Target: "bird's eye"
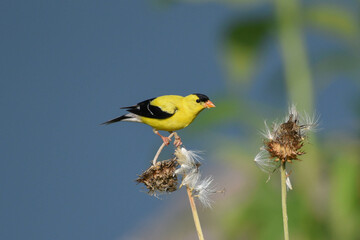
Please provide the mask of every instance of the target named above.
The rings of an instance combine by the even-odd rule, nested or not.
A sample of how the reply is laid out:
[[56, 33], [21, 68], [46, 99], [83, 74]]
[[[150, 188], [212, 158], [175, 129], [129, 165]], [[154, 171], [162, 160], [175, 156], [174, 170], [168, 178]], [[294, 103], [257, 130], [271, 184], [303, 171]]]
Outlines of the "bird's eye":
[[200, 99], [197, 99], [196, 102], [199, 103], [200, 103]]

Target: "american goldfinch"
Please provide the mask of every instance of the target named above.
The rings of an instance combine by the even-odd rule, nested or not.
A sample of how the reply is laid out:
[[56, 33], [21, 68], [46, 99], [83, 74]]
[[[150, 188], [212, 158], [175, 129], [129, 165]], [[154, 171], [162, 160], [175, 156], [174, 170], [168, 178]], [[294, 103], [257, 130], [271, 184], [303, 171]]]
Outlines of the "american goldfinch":
[[[138, 122], [146, 124], [152, 127], [155, 134], [159, 135], [162, 139], [165, 145], [169, 145], [170, 139], [161, 135], [158, 131], [161, 130], [171, 132], [184, 128], [191, 124], [200, 112], [206, 108], [211, 108], [215, 106], [206, 95], [195, 93], [197, 94], [191, 94], [185, 97], [176, 95], [169, 95], [161, 96], [143, 101], [133, 106], [128, 107], [124, 107], [121, 109], [126, 109], [129, 113], [103, 123], [107, 125], [113, 123], [121, 121]], [[176, 145], [181, 145], [181, 141], [178, 137]]]

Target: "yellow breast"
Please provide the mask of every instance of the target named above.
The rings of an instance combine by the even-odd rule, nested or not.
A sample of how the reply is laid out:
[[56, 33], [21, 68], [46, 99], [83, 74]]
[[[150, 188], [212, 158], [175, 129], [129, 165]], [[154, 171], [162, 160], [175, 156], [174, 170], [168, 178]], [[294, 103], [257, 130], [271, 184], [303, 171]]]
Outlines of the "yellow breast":
[[152, 127], [157, 130], [171, 131], [175, 131], [186, 127], [194, 120], [197, 115], [193, 114], [190, 114], [185, 111], [183, 111], [177, 110], [174, 115], [169, 118], [165, 119], [155, 119], [151, 118], [141, 117], [141, 121], [146, 124], [151, 126]]

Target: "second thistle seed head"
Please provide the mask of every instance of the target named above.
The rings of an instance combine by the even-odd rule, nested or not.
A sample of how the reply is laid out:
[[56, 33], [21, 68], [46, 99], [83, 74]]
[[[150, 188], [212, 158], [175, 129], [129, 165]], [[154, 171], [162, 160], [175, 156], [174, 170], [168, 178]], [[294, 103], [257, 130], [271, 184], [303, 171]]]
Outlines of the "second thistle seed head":
[[288, 162], [292, 162], [292, 160], [298, 160], [298, 156], [305, 154], [300, 150], [303, 145], [304, 138], [301, 134], [301, 126], [299, 125], [299, 121], [296, 114], [290, 113], [289, 118], [286, 122], [281, 124], [278, 128], [274, 130], [273, 137], [272, 139], [265, 139], [265, 148], [269, 153], [271, 157], [276, 158], [276, 161]]
[[280, 167], [280, 163], [291, 162], [294, 160], [299, 160], [299, 156], [300, 156], [306, 153], [301, 150], [307, 138], [307, 134], [311, 131], [315, 130], [318, 124], [318, 117], [315, 115], [312, 117], [305, 113], [302, 117], [297, 111], [293, 104], [289, 109], [289, 113], [284, 122], [282, 123], [274, 123], [271, 129], [265, 122], [265, 131], [261, 132], [265, 138], [264, 145], [254, 159], [259, 168], [267, 173], [271, 173]]

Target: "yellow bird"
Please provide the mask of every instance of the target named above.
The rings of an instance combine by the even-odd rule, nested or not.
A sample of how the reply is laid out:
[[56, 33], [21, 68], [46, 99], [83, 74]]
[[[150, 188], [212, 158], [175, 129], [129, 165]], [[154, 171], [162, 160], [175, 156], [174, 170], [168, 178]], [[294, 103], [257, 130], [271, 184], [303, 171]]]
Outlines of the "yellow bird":
[[[138, 122], [146, 124], [152, 127], [154, 132], [161, 137], [164, 143], [168, 146], [170, 139], [161, 135], [158, 131], [161, 130], [171, 132], [184, 128], [191, 124], [200, 112], [206, 108], [211, 108], [215, 106], [206, 95], [197, 93], [195, 94], [191, 94], [185, 97], [176, 95], [169, 95], [161, 96], [143, 101], [133, 106], [128, 107], [124, 107], [121, 109], [126, 109], [129, 113], [103, 123], [107, 125], [113, 123], [121, 121]], [[181, 139], [176, 139], [177, 141], [176, 145], [181, 145]]]

